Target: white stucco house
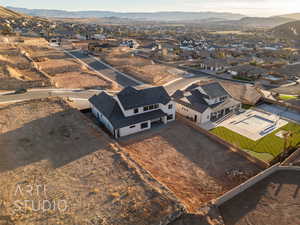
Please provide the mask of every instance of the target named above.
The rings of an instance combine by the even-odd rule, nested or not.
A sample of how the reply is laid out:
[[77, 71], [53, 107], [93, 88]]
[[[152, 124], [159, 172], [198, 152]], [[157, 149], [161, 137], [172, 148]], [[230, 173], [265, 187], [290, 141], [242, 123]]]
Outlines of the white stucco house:
[[165, 124], [176, 119], [175, 118], [176, 108], [174, 103], [166, 91], [163, 87], [153, 87], [139, 90], [133, 87], [127, 87], [115, 95], [111, 95], [104, 91], [98, 95], [93, 96], [89, 100], [93, 114], [110, 132], [115, 138], [118, 138], [139, 132], [151, 129], [155, 124]]
[[175, 92], [172, 96], [176, 104], [176, 111], [180, 114], [192, 120], [196, 123], [200, 125], [209, 122], [215, 122], [220, 120], [229, 114], [239, 111], [241, 107], [241, 103], [231, 97], [229, 93], [217, 82], [211, 82], [203, 84], [199, 83], [193, 84], [184, 90], [179, 90]]

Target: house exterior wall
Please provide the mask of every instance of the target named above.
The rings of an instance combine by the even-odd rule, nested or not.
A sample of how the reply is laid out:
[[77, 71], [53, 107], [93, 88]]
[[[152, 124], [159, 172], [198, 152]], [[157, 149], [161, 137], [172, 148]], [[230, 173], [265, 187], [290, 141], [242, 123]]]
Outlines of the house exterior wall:
[[113, 134], [114, 134], [114, 129], [112, 125], [108, 119], [98, 110], [97, 109], [92, 103], [91, 106], [92, 112], [97, 119], [103, 124], [104, 124], [105, 127]]
[[[165, 105], [161, 104], [159, 104], [160, 109], [165, 113], [168, 115], [172, 115], [173, 119], [166, 121], [169, 122], [173, 121], [175, 120], [176, 112], [176, 105], [174, 101], [170, 101], [169, 103]], [[172, 108], [170, 109], [169, 110], [169, 105], [172, 105]]]
[[[160, 107], [155, 109], [144, 111], [144, 107], [149, 105], [147, 105], [140, 107], [131, 109], [127, 110], [125, 110], [117, 97], [115, 97], [115, 100], [118, 101], [120, 107], [125, 117], [127, 117], [142, 114], [148, 112], [154, 111], [160, 109], [165, 113], [169, 115], [171, 114], [175, 117], [176, 110], [175, 103], [172, 101], [165, 105], [161, 104], [158, 104], [159, 106]], [[172, 109], [168, 109], [168, 107], [171, 103], [173, 106], [173, 108]], [[138, 113], [134, 113], [134, 110], [137, 109], [138, 109]]]
[[[176, 111], [180, 114], [191, 119], [196, 123], [198, 124], [202, 124], [207, 122], [210, 121], [210, 118], [211, 110], [209, 109], [208, 108], [205, 112], [201, 113], [197, 111], [183, 105], [179, 103], [176, 103]], [[195, 120], [195, 115], [197, 118], [196, 122]]]
[[[150, 121], [146, 121], [141, 123], [131, 125], [131, 126], [124, 127], [119, 129], [119, 133], [120, 137], [126, 136], [129, 135], [143, 131], [145, 131], [151, 129], [151, 123]], [[148, 123], [148, 127], [143, 129], [141, 128], [141, 124], [143, 124], [144, 123]]]
[[201, 118], [201, 122], [199, 122], [203, 124], [209, 122], [211, 118], [211, 109], [207, 109], [207, 110], [203, 112]]

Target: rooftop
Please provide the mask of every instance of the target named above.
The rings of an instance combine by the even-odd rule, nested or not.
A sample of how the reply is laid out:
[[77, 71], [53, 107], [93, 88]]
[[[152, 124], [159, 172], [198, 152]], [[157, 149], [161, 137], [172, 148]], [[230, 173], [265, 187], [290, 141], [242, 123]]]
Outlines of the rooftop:
[[133, 87], [127, 87], [117, 94], [118, 98], [125, 110], [136, 108], [149, 105], [161, 103], [165, 105], [166, 104], [171, 100], [170, 97], [164, 88], [164, 87], [160, 86], [158, 87], [154, 87], [138, 90]]

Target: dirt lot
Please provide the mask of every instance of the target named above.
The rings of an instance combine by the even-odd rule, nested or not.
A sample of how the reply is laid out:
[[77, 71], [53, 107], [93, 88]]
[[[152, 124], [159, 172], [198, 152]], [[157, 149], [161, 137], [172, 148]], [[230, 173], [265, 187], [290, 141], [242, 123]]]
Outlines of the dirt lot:
[[[166, 220], [168, 216], [180, 213], [182, 208], [170, 193], [154, 180], [149, 178], [148, 174], [126, 158], [118, 151], [114, 142], [92, 124], [79, 112], [68, 107], [61, 99], [55, 99], [34, 100], [7, 106], [0, 110], [0, 224], [29, 225], [68, 224], [72, 225], [76, 224], [121, 225], [156, 225]], [[45, 206], [45, 200], [49, 202]]]
[[221, 195], [260, 171], [257, 166], [235, 153], [228, 150], [223, 146], [213, 141], [197, 131], [178, 121], [176, 121], [156, 130], [151, 131], [127, 138], [120, 141], [120, 144], [127, 153], [144, 168], [152, 174], [152, 176], [172, 190], [175, 194], [186, 206], [190, 212], [195, 212], [205, 203]]
[[140, 80], [149, 84], [156, 85], [162, 85], [166, 83], [179, 77], [181, 75], [171, 67], [154, 63], [152, 60], [142, 58], [142, 57], [133, 56], [129, 48], [120, 47], [122, 48], [113, 48], [102, 52], [102, 59], [119, 70], [129, 74]]
[[[98, 87], [109, 88], [111, 87], [110, 83], [97, 74], [92, 72], [69, 72], [67, 73], [56, 74], [52, 80], [54, 84], [57, 88], [76, 88], [81, 87], [79, 88]], [[69, 81], [72, 80], [72, 82]]]
[[0, 89], [5, 90], [9, 90], [21, 88], [44, 87], [50, 85], [50, 81], [42, 74], [34, 68], [32, 64], [21, 52], [18, 48], [11, 44], [7, 43], [1, 43], [0, 46]]
[[299, 190], [300, 184], [300, 171], [280, 171], [270, 176], [244, 192], [224, 204], [220, 208], [220, 210], [226, 225], [259, 225], [263, 224], [282, 225], [293, 225], [300, 224], [300, 194]]
[[67, 59], [46, 60], [48, 61], [38, 62], [37, 64], [40, 69], [49, 75], [52, 76], [59, 73], [74, 72], [78, 71], [82, 69], [82, 65], [81, 65], [76, 61], [73, 59], [65, 58]]
[[93, 88], [93, 87], [109, 89], [118, 89], [110, 81], [106, 80], [101, 76], [88, 69], [62, 51], [57, 50], [50, 48], [46, 40], [39, 38], [21, 38], [22, 42], [18, 41], [13, 37], [9, 37], [7, 42], [0, 43], [0, 90], [13, 90], [21, 88], [29, 89], [27, 88], [47, 87], [54, 86], [58, 88]]

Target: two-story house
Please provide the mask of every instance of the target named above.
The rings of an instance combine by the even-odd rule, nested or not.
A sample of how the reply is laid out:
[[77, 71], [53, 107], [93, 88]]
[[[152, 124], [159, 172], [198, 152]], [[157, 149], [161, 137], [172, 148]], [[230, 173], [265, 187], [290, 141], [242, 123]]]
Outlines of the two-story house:
[[127, 87], [115, 95], [111, 95], [104, 91], [98, 95], [93, 96], [89, 100], [94, 115], [111, 133], [116, 138], [125, 136], [150, 129], [156, 124], [165, 124], [171, 121], [175, 120], [175, 116], [176, 110], [175, 105], [166, 91], [163, 87], [153, 87], [139, 90], [133, 87]]
[[193, 84], [184, 90], [179, 90], [175, 92], [172, 96], [176, 104], [176, 111], [180, 114], [194, 121], [198, 124], [204, 124], [208, 122], [215, 122], [223, 118], [227, 115], [234, 112], [238, 111], [241, 107], [241, 103], [231, 97], [229, 93], [217, 82], [211, 82], [209, 83], [201, 84], [197, 83]]

